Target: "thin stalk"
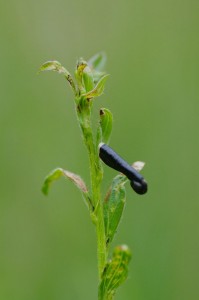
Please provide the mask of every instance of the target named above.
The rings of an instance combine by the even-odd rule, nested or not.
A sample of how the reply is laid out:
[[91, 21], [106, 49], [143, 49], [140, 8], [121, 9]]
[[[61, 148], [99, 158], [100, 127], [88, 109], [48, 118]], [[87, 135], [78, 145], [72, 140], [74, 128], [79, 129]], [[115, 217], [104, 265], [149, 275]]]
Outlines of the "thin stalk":
[[99, 279], [100, 279], [106, 263], [107, 257], [107, 253], [105, 233], [104, 221], [102, 200], [101, 199], [101, 189], [102, 173], [100, 167], [99, 159], [98, 154], [96, 151], [93, 134], [91, 123], [91, 107], [88, 105], [85, 110], [85, 104], [82, 112], [80, 105], [77, 109], [77, 114], [83, 136], [83, 139], [88, 151], [89, 159], [90, 170], [90, 174], [92, 197], [92, 201], [94, 208], [94, 212], [96, 220], [97, 245], [98, 265], [98, 269]]
[[108, 75], [100, 71], [105, 61], [105, 57], [102, 53], [96, 55], [87, 63], [82, 59], [78, 60], [75, 75], [76, 82], [67, 70], [57, 61], [48, 61], [41, 66], [40, 71], [55, 71], [63, 74], [73, 90], [75, 98], [77, 117], [82, 133], [83, 140], [88, 151], [90, 176], [91, 186], [89, 191], [86, 185], [80, 176], [70, 172], [61, 168], [57, 168], [46, 177], [42, 190], [46, 195], [52, 181], [56, 180], [63, 176], [71, 179], [74, 183], [81, 191], [88, 206], [92, 222], [96, 225], [98, 266], [99, 281], [98, 296], [98, 300], [113, 300], [116, 290], [121, 283], [126, 279], [128, 271], [128, 266], [131, 256], [130, 252], [127, 246], [123, 245], [116, 247], [113, 252], [112, 257], [108, 262], [109, 245], [115, 235], [119, 222], [121, 218], [125, 202], [125, 190], [117, 176], [113, 180], [110, 192], [106, 202], [104, 203], [101, 196], [101, 187], [103, 172], [97, 147], [101, 140], [106, 144], [109, 140], [112, 128], [112, 113], [107, 109], [100, 110], [100, 120], [95, 140], [91, 119], [91, 113], [94, 98], [99, 97], [103, 92], [106, 79]]

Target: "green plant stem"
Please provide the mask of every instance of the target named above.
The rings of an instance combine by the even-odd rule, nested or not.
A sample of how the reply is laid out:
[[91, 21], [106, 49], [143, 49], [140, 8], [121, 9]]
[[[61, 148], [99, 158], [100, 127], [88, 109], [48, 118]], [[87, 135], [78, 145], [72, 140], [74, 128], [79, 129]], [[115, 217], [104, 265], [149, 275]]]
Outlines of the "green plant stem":
[[115, 234], [122, 215], [125, 204], [125, 191], [123, 179], [117, 176], [113, 180], [105, 202], [103, 200], [101, 196], [101, 186], [103, 175], [103, 171], [99, 155], [98, 144], [102, 141], [106, 144], [108, 143], [112, 129], [112, 113], [106, 108], [100, 110], [99, 122], [96, 134], [96, 139], [93, 129], [91, 119], [92, 106], [95, 98], [101, 96], [104, 90], [104, 86], [108, 75], [101, 71], [106, 59], [104, 53], [99, 53], [91, 58], [88, 63], [82, 59], [78, 60], [75, 73], [75, 82], [70, 73], [57, 61], [48, 61], [41, 66], [40, 71], [55, 71], [63, 74], [73, 90], [75, 99], [77, 117], [82, 133], [82, 137], [88, 151], [89, 161], [90, 179], [91, 183], [90, 190], [80, 176], [62, 168], [58, 168], [52, 171], [46, 178], [42, 190], [47, 195], [51, 183], [63, 176], [71, 180], [79, 188], [88, 207], [92, 221], [96, 227], [97, 243], [98, 271], [99, 277], [98, 300], [113, 300], [117, 288], [126, 280], [128, 272], [128, 266], [131, 256], [130, 252], [127, 246], [123, 245], [116, 247], [113, 252], [112, 256], [108, 261], [110, 243], [111, 243]]
[[106, 244], [104, 228], [104, 224], [102, 207], [103, 206], [99, 205], [100, 209], [98, 208], [97, 218], [97, 222], [96, 227], [97, 234], [98, 256], [98, 265], [99, 279], [101, 279], [101, 276], [105, 266], [107, 258]]
[[84, 142], [87, 148], [89, 157], [90, 170], [90, 174], [92, 194], [91, 196], [94, 209], [94, 213], [96, 222], [97, 243], [98, 265], [98, 269], [99, 279], [100, 279], [106, 263], [107, 257], [107, 252], [105, 235], [104, 218], [103, 213], [103, 209], [101, 197], [101, 189], [102, 173], [99, 160], [98, 153], [96, 153], [96, 149], [94, 141], [92, 128], [91, 123], [91, 104], [85, 105], [86, 99], [82, 99], [78, 102], [84, 101], [84, 105], [79, 105], [77, 108], [77, 114], [83, 136]]

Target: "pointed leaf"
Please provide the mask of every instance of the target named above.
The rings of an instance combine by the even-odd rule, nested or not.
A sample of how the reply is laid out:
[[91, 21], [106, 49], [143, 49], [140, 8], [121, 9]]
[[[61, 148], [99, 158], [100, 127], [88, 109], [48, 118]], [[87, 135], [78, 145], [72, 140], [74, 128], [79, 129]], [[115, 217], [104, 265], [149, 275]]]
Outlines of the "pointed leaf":
[[105, 53], [103, 52], [101, 52], [96, 54], [88, 60], [88, 65], [92, 68], [90, 69], [94, 69], [96, 71], [103, 71], [104, 67], [106, 63], [107, 58]]
[[64, 75], [66, 79], [69, 83], [75, 92], [76, 92], [76, 88], [74, 82], [70, 73], [62, 66], [60, 62], [56, 61], [47, 61], [41, 66], [39, 70], [40, 72], [45, 71], [54, 71], [59, 73], [60, 74], [64, 74]]
[[129, 248], [125, 245], [120, 245], [122, 246], [117, 246], [114, 250], [112, 258], [106, 265], [104, 270], [99, 288], [99, 299], [109, 299], [111, 300], [115, 294], [116, 290], [126, 279], [128, 275], [128, 266], [131, 258], [131, 254]]
[[120, 221], [122, 216], [126, 201], [126, 192], [124, 184], [126, 183], [126, 177], [122, 175], [118, 175], [113, 179], [111, 187], [106, 196], [105, 199], [103, 206], [104, 210], [104, 218], [105, 230], [107, 247], [109, 244], [113, 239], [118, 227]]
[[94, 88], [94, 89], [87, 93], [82, 96], [85, 96], [88, 100], [98, 96], [102, 95], [102, 94], [104, 90], [105, 83], [109, 75], [108, 73], [107, 75], [105, 75], [99, 80], [97, 84]]

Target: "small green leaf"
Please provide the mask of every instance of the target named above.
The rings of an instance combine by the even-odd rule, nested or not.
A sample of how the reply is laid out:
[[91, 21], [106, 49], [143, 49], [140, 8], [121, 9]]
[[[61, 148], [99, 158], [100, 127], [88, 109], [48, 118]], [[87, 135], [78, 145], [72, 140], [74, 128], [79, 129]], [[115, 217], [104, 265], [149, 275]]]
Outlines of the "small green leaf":
[[104, 69], [106, 62], [107, 58], [105, 53], [103, 52], [99, 52], [101, 53], [98, 53], [89, 59], [88, 64], [91, 69], [91, 70], [93, 74], [93, 79], [95, 84], [97, 84], [97, 83], [106, 73], [105, 74]]
[[112, 130], [113, 117], [111, 111], [105, 108], [101, 108], [100, 111], [100, 121], [101, 139], [100, 143], [101, 142], [108, 144], [109, 142], [110, 137]]
[[94, 89], [87, 93], [82, 96], [86, 97], [89, 100], [95, 97], [97, 97], [101, 95], [102, 95], [102, 94], [104, 90], [105, 83], [109, 75], [110, 74], [107, 74], [105, 75], [99, 80], [97, 84], [94, 88]]
[[113, 180], [110, 189], [107, 194], [103, 205], [104, 211], [104, 218], [105, 230], [107, 247], [109, 244], [113, 239], [117, 229], [122, 216], [126, 201], [126, 191], [125, 189], [126, 177], [122, 175], [117, 175]]
[[49, 61], [45, 62], [40, 68], [40, 71], [55, 71], [59, 73], [63, 73], [67, 72], [65, 68], [57, 61]]
[[59, 179], [59, 178], [63, 176], [63, 169], [59, 168], [58, 168], [54, 170], [47, 176], [46, 177], [44, 183], [42, 187], [42, 192], [46, 195], [48, 194], [49, 190], [49, 188], [52, 182]]
[[91, 69], [87, 66], [86, 66], [83, 71], [83, 81], [86, 92], [88, 92], [92, 90], [93, 90], [94, 86], [93, 74], [92, 73]]
[[96, 70], [94, 71], [99, 71], [99, 72], [103, 71], [106, 63], [107, 58], [105, 53], [103, 52], [99, 52], [101, 53], [98, 53], [93, 56], [88, 60], [88, 64], [91, 68], [92, 69]]
[[71, 86], [74, 92], [76, 93], [76, 88], [74, 82], [70, 73], [62, 66], [60, 62], [56, 61], [47, 61], [41, 66], [39, 70], [40, 72], [47, 71], [54, 71], [60, 73], [58, 74], [63, 74], [64, 76]]
[[42, 192], [46, 195], [48, 194], [50, 186], [54, 181], [60, 179], [60, 177], [64, 176], [66, 178], [70, 179], [78, 188], [81, 191], [85, 201], [91, 210], [92, 213], [93, 209], [93, 208], [87, 187], [83, 180], [80, 176], [68, 171], [61, 168], [56, 168], [58, 169], [53, 170], [45, 179], [42, 189]]
[[117, 288], [125, 281], [128, 275], [128, 267], [131, 257], [131, 253], [127, 245], [120, 245], [122, 246], [117, 246], [114, 250], [112, 258], [106, 265], [103, 272], [101, 282], [99, 288], [99, 299], [105, 299], [112, 300]]

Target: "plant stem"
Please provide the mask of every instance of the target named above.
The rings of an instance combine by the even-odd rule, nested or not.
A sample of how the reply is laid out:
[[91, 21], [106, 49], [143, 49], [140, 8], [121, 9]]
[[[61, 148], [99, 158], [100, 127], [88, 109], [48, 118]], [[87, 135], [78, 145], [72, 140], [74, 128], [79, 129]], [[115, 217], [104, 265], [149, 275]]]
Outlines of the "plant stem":
[[103, 214], [102, 205], [100, 204], [98, 209], [97, 216], [97, 222], [96, 226], [97, 236], [97, 243], [98, 251], [97, 249], [98, 255], [98, 267], [99, 279], [101, 279], [101, 276], [105, 266], [107, 258], [106, 247], [106, 242], [105, 238], [104, 225]]
[[[91, 106], [89, 103], [85, 105], [85, 101], [88, 100], [82, 98], [78, 101], [79, 103], [77, 110], [77, 114], [80, 126], [83, 136], [84, 142], [87, 148], [89, 157], [90, 173], [91, 186], [92, 194], [92, 202], [94, 209], [94, 213], [96, 221], [97, 245], [98, 265], [98, 269], [99, 279], [100, 279], [106, 263], [107, 258], [107, 254], [105, 232], [104, 221], [102, 200], [101, 199], [101, 190], [102, 172], [100, 167], [100, 163], [98, 154], [96, 150], [91, 123]], [[81, 107], [81, 103], [84, 103], [82, 106]]]

